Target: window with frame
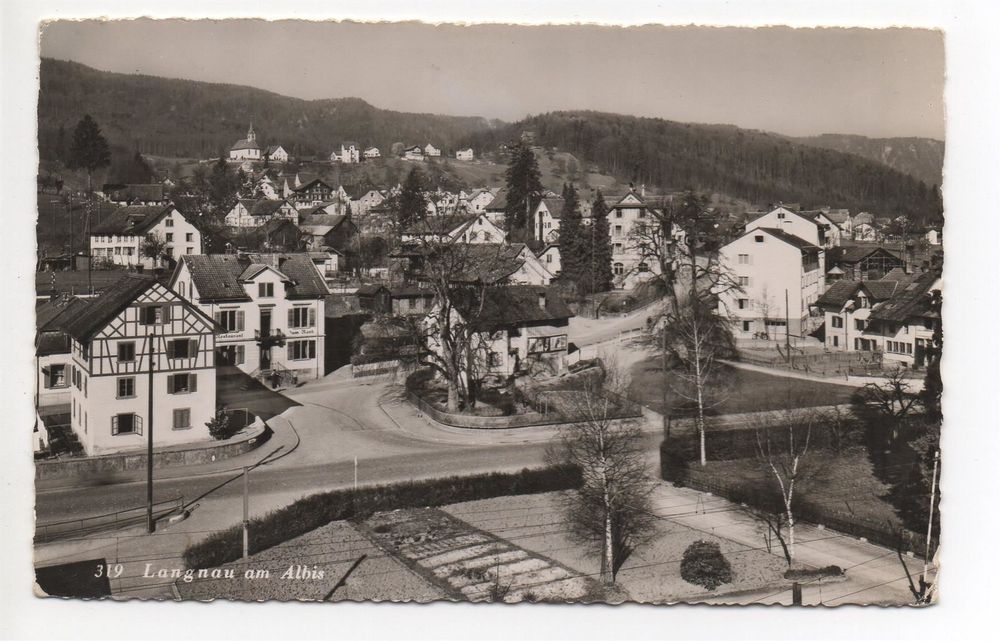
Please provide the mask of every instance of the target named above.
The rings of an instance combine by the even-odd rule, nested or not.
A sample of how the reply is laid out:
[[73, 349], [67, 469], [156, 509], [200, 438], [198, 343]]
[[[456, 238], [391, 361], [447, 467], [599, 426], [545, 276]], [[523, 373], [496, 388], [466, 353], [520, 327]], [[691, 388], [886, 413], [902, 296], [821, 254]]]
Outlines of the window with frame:
[[176, 430], [187, 429], [191, 428], [191, 412], [190, 408], [179, 408], [173, 410], [173, 420], [172, 429]]
[[240, 310], [222, 310], [215, 312], [215, 321], [223, 328], [225, 333], [237, 331], [242, 331], [244, 328], [244, 312]]
[[749, 286], [750, 284], [750, 278], [747, 276], [739, 276], [738, 278], [738, 282], [739, 286], [744, 287]]
[[859, 331], [863, 331], [865, 329], [866, 321], [862, 319], [856, 319], [855, 322], [855, 329]]
[[47, 368], [43, 368], [45, 387], [48, 389], [68, 387], [66, 376], [66, 364], [50, 364]]
[[748, 309], [749, 307], [749, 300], [744, 298], [740, 298], [742, 299], [738, 299], [738, 308], [742, 310], [743, 309]]
[[742, 324], [742, 331], [747, 332], [751, 331], [752, 327], [752, 321], [743, 321]]
[[739, 254], [738, 257], [738, 264], [748, 265], [749, 263], [749, 254]]
[[621, 225], [615, 225], [614, 230], [614, 236], [617, 237], [621, 237], [622, 235], [622, 229], [623, 229]]
[[173, 240], [173, 233], [166, 233], [165, 236], [165, 241], [168, 242], [172, 242]]
[[165, 226], [168, 227], [173, 227], [174, 225], [174, 220], [169, 218], [168, 217], [165, 221]]
[[197, 354], [197, 348], [198, 344], [195, 339], [176, 339], [168, 341], [167, 348], [168, 358], [173, 359], [189, 358]]
[[185, 238], [186, 242], [194, 242], [194, 237], [193, 233], [186, 233], [186, 234]]
[[780, 219], [785, 219], [785, 217], [786, 217], [784, 213], [779, 212], [777, 215], [777, 218]]
[[121, 363], [130, 363], [135, 361], [135, 341], [129, 341], [127, 342], [119, 342], [117, 347], [118, 351], [117, 360]]
[[288, 309], [288, 328], [302, 328], [315, 327], [316, 321], [315, 309], [311, 306], [299, 306]]
[[763, 243], [764, 241], [764, 236], [762, 235], [755, 235], [753, 240], [757, 243]]
[[179, 394], [192, 393], [197, 391], [197, 375], [190, 373], [182, 373], [167, 376], [167, 390], [168, 394]]
[[833, 328], [843, 328], [843, 323], [844, 319], [840, 316], [833, 316], [831, 319], [831, 324]]
[[169, 320], [169, 307], [164, 305], [145, 305], [139, 308], [139, 323], [146, 326], [163, 324]]
[[614, 263], [613, 268], [613, 273], [616, 275], [622, 275], [624, 272], [624, 266], [623, 264], [619, 262], [620, 263]]
[[620, 219], [623, 217], [623, 213], [621, 209], [616, 209], [615, 212], [615, 218]]
[[116, 415], [112, 416], [112, 435], [138, 434], [142, 435], [142, 417], [132, 413], [121, 413]]
[[194, 248], [190, 247], [189, 246], [186, 250], [186, 254], [189, 255], [193, 255], [194, 253]]
[[263, 298], [270, 298], [274, 296], [274, 283], [258, 283], [258, 297]]
[[299, 341], [289, 341], [287, 344], [287, 351], [289, 360], [305, 360], [315, 358], [315, 340], [301, 340]]
[[117, 379], [116, 390], [116, 398], [120, 399], [127, 398], [134, 398], [136, 395], [136, 382], [135, 377], [121, 377]]

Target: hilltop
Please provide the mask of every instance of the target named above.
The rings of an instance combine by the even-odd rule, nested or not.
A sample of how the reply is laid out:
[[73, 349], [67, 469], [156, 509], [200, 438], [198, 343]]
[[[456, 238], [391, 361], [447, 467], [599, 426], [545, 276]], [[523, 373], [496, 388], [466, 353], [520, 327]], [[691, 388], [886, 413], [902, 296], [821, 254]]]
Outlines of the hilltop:
[[855, 154], [875, 161], [914, 177], [928, 185], [941, 185], [944, 159], [945, 143], [935, 139], [914, 137], [896, 138], [870, 138], [863, 136], [843, 134], [823, 134], [819, 136], [790, 138], [795, 142], [811, 146]]

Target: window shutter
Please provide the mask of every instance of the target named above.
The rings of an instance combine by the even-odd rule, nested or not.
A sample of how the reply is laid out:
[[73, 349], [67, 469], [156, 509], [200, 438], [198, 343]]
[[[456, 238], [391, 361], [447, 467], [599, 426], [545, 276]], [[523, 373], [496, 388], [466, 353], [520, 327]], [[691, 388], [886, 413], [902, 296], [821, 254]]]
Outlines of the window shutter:
[[171, 315], [170, 313], [171, 309], [171, 305], [162, 305], [162, 317], [163, 323], [168, 323], [171, 319]]
[[291, 328], [296, 326], [295, 323], [295, 308], [288, 308], [288, 322], [287, 326]]
[[189, 374], [190, 392], [197, 392], [197, 374]]
[[245, 364], [245, 348], [242, 344], [236, 347], [236, 364]]
[[315, 358], [316, 354], [316, 342], [314, 341], [309, 341], [309, 346], [310, 358]]
[[112, 427], [112, 434], [113, 436], [118, 434], [118, 417], [119, 416], [115, 415], [111, 417]]
[[199, 349], [199, 339], [189, 339], [188, 353], [188, 357], [196, 357], [198, 353]]
[[174, 386], [174, 382], [175, 376], [173, 375], [167, 375], [167, 394], [173, 394], [175, 390]]
[[308, 327], [316, 327], [316, 312], [315, 308], [311, 307], [308, 310]]
[[216, 311], [214, 314], [214, 319], [217, 325], [222, 325], [222, 312]]
[[238, 311], [236, 315], [237, 317], [237, 330], [241, 331], [244, 330], [244, 323], [245, 311]]
[[133, 415], [133, 432], [139, 435], [143, 433], [142, 429], [143, 425], [142, 416], [135, 414], [137, 415]]

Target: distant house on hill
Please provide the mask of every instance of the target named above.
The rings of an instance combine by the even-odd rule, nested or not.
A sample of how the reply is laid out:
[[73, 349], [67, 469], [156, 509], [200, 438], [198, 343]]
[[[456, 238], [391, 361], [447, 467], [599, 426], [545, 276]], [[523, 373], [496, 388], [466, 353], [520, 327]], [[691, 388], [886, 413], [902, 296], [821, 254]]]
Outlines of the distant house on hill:
[[296, 208], [301, 209], [312, 207], [330, 201], [332, 196], [336, 191], [331, 185], [319, 178], [314, 178], [303, 183], [292, 191]]
[[165, 205], [168, 201], [163, 184], [156, 183], [148, 184], [105, 185], [102, 190], [109, 202], [121, 205], [139, 205], [144, 206]]
[[298, 211], [284, 199], [274, 200], [265, 198], [257, 200], [251, 199], [240, 199], [225, 217], [225, 225], [233, 227], [257, 227], [274, 218], [284, 218], [296, 223], [298, 219]]
[[231, 148], [229, 152], [229, 160], [242, 162], [247, 160], [254, 161], [258, 161], [262, 159], [262, 152], [260, 147], [256, 140], [256, 136], [251, 122], [246, 138], [237, 141]]
[[357, 142], [350, 141], [346, 141], [340, 144], [339, 149], [331, 153], [330, 160], [336, 162], [341, 162], [347, 164], [356, 163], [360, 162], [361, 149]]
[[280, 145], [270, 145], [265, 152], [265, 155], [269, 161], [273, 162], [284, 163], [289, 161], [289, 155], [285, 149]]
[[470, 161], [474, 159], [474, 152], [471, 148], [467, 148], [456, 152], [456, 160]]
[[441, 150], [435, 147], [429, 142], [423, 149], [425, 156], [430, 157], [441, 157]]
[[424, 156], [424, 152], [422, 148], [418, 146], [412, 146], [404, 149], [402, 155], [405, 160], [423, 160]]
[[370, 147], [365, 149], [363, 155], [365, 159], [373, 159], [380, 158], [381, 154], [379, 148], [375, 147]]

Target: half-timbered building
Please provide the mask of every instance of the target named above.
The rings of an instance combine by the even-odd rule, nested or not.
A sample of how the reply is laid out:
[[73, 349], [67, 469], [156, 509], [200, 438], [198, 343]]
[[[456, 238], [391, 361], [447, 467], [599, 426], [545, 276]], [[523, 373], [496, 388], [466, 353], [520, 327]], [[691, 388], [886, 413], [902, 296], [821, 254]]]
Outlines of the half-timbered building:
[[[64, 328], [70, 338], [71, 360], [69, 376], [72, 427], [88, 456], [143, 448], [152, 429], [154, 447], [172, 446], [211, 439], [207, 426], [216, 409], [215, 324], [210, 318], [174, 291], [149, 277], [130, 273], [85, 306]], [[152, 395], [152, 415], [149, 408]]]

